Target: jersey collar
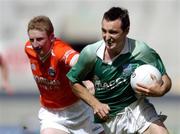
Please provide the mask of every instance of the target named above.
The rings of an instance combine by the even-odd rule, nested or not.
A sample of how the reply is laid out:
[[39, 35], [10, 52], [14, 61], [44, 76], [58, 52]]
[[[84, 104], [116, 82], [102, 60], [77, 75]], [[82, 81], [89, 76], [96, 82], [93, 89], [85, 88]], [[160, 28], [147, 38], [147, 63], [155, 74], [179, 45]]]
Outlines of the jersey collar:
[[[99, 58], [103, 60], [103, 58], [105, 50], [105, 43], [102, 39], [102, 41], [101, 45], [97, 51], [97, 53], [96, 53]], [[113, 58], [119, 57], [117, 56], [124, 54], [125, 54], [129, 52], [130, 52], [130, 47], [128, 42], [128, 38], [126, 38], [125, 45], [121, 52], [120, 53], [120, 54]]]

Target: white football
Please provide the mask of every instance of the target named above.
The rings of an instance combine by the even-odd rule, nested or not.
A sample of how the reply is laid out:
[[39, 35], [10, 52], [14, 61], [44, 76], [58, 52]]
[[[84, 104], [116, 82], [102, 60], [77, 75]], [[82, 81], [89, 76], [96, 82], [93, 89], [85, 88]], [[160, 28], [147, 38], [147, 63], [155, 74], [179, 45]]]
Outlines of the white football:
[[145, 85], [153, 84], [154, 82], [155, 81], [151, 78], [151, 74], [155, 76], [158, 81], [162, 80], [161, 79], [161, 74], [159, 70], [155, 67], [149, 64], [145, 64], [143, 65], [142, 65], [136, 68], [134, 72], [131, 74], [130, 83], [132, 88], [135, 89], [137, 83]]

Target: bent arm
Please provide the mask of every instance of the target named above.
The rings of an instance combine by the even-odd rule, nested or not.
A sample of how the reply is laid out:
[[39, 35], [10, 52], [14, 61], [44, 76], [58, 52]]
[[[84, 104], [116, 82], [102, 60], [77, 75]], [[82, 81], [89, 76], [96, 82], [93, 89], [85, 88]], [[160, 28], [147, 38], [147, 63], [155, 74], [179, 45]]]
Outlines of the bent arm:
[[143, 85], [138, 83], [135, 91], [138, 94], [148, 96], [155, 97], [159, 97], [164, 95], [170, 90], [171, 86], [171, 81], [170, 77], [166, 74], [165, 73], [162, 77], [162, 81], [157, 81], [156, 79], [156, 82], [150, 85]]
[[76, 84], [72, 84], [72, 89], [76, 96], [77, 96], [83, 100], [89, 105], [93, 108], [94, 112], [94, 114], [98, 114], [101, 119], [102, 117], [102, 119], [107, 117], [110, 109], [108, 105], [106, 104], [101, 103], [98, 99], [93, 96], [85, 87], [78, 83], [74, 83]]
[[166, 94], [171, 88], [172, 83], [170, 77], [166, 74], [165, 73], [162, 77], [163, 84], [161, 86], [160, 92], [160, 96], [162, 96]]

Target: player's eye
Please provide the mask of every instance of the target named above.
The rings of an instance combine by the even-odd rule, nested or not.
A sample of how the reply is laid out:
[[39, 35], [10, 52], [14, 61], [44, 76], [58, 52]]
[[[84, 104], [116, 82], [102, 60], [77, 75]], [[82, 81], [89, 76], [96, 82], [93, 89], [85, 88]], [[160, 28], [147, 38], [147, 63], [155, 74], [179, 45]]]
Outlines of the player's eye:
[[109, 33], [112, 34], [117, 34], [119, 32], [112, 30], [110, 30]]
[[103, 27], [101, 30], [102, 30], [102, 33], [106, 33], [106, 31]]
[[36, 38], [37, 41], [39, 41], [43, 40], [43, 38]]
[[34, 39], [30, 39], [29, 38], [30, 42], [38, 41], [38, 42], [44, 39], [42, 38], [36, 38]]
[[34, 42], [34, 39], [29, 39], [30, 42]]

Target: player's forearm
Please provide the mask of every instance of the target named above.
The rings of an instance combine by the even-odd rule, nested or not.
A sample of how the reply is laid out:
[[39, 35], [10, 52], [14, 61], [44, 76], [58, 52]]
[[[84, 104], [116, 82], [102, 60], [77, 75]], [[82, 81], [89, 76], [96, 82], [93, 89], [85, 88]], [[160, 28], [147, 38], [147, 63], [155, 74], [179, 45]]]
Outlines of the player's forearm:
[[89, 80], [85, 80], [87, 81], [82, 81], [83, 85], [87, 88], [89, 92], [93, 95], [95, 94], [95, 88], [93, 82]]
[[100, 102], [88, 91], [85, 87], [78, 83], [76, 83], [72, 85], [72, 88], [74, 89], [72, 89], [76, 96], [77, 96], [83, 100], [89, 105], [92, 107], [95, 107], [96, 104]]

